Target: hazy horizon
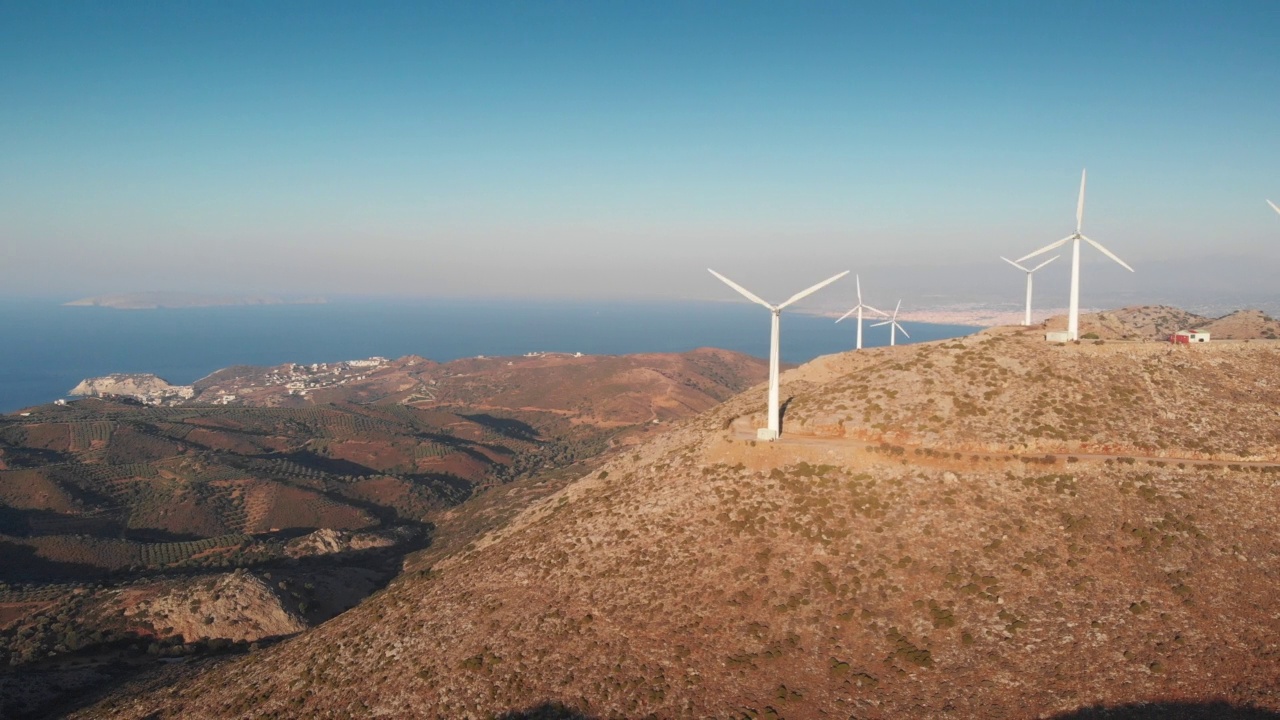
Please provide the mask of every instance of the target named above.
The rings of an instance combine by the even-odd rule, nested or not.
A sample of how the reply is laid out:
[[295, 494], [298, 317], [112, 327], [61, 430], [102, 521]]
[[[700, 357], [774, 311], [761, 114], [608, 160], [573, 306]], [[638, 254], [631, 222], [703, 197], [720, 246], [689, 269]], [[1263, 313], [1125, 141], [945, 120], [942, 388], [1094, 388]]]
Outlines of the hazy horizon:
[[[1106, 259], [1082, 258], [1082, 309], [1114, 309], [1128, 305], [1172, 305], [1195, 312], [1224, 314], [1239, 309], [1258, 309], [1280, 315], [1280, 296], [1275, 289], [1275, 266], [1255, 258], [1224, 256], [1147, 263], [1138, 273], [1129, 273]], [[870, 266], [853, 263], [824, 270], [829, 275], [847, 268], [859, 274], [866, 303], [888, 308], [901, 298], [905, 314], [971, 305], [1020, 311], [1024, 304], [1025, 275], [995, 258], [995, 262]], [[686, 295], [616, 294], [592, 296], [546, 293], [532, 298], [517, 291], [494, 290], [452, 293], [430, 292], [311, 292], [265, 289], [156, 287], [128, 288], [107, 285], [99, 292], [47, 291], [35, 293], [9, 293], [0, 288], [0, 301], [34, 300], [60, 304], [92, 296], [143, 293], [187, 293], [199, 295], [270, 295], [291, 300], [319, 296], [329, 302], [374, 302], [407, 303], [474, 301], [570, 303], [612, 302], [645, 303], [677, 302], [750, 303], [727, 288], [720, 294], [717, 285], [702, 283], [703, 276], [714, 281], [705, 268], [680, 267], [668, 273], [695, 289]], [[1033, 307], [1037, 316], [1048, 310], [1066, 308], [1070, 257], [1066, 254], [1036, 273]], [[730, 275], [768, 300], [777, 301], [823, 278], [791, 271], [765, 274]], [[842, 313], [857, 302], [853, 273], [794, 306], [791, 311], [814, 314]]]
[[[980, 13], [942, 2], [868, 10], [840, 3], [460, 4], [231, 3], [195, 5], [83, 3], [0, 7], [0, 157], [0, 295], [74, 298], [114, 292], [173, 291], [340, 295], [737, 300], [704, 269], [711, 266], [767, 298], [779, 299], [843, 269], [859, 273], [878, 300], [965, 302], [975, 297], [1021, 298], [1021, 277], [997, 256], [1018, 257], [1072, 232], [1081, 168], [1090, 172], [1083, 230], [1136, 268], [1131, 276], [1085, 246], [1082, 306], [1105, 306], [1107, 297], [1170, 298], [1235, 294], [1274, 298], [1280, 262], [1280, 219], [1263, 200], [1280, 200], [1280, 93], [1270, 91], [1280, 73], [1280, 4], [1242, 1], [1221, 6], [989, 5]], [[1062, 306], [1069, 255], [1037, 275], [1037, 306]], [[844, 281], [816, 295], [809, 309], [852, 305], [853, 283]]]

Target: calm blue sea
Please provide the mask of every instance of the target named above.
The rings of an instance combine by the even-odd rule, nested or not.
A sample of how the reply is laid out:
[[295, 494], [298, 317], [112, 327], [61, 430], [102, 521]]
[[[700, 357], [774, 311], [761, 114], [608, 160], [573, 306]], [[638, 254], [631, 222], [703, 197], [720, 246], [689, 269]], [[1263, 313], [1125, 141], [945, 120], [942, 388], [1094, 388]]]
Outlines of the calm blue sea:
[[[340, 301], [322, 305], [268, 306], [126, 311], [89, 307], [64, 307], [53, 301], [0, 300], [0, 413], [59, 399], [82, 379], [117, 372], [151, 372], [173, 383], [187, 384], [225, 366], [341, 361], [377, 355], [392, 358], [414, 353], [440, 362], [474, 355], [515, 355], [541, 350], [609, 354], [684, 351], [709, 345], [768, 357], [769, 316], [765, 310], [748, 304], [675, 302], [533, 302], [522, 300]], [[799, 364], [821, 355], [853, 348], [854, 324], [792, 313], [783, 315], [782, 359]], [[914, 342], [967, 335], [976, 327], [904, 323]], [[887, 345], [887, 328], [864, 328], [864, 346]]]

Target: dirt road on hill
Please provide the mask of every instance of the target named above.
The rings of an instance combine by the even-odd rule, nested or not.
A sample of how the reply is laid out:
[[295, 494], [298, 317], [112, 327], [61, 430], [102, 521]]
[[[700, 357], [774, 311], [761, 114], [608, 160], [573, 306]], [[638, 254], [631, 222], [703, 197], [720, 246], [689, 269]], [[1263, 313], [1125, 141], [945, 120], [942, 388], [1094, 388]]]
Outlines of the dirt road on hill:
[[[1131, 454], [1073, 453], [1027, 453], [962, 451], [941, 447], [897, 443], [892, 445], [905, 451], [903, 457], [920, 455], [915, 451], [929, 451], [928, 458], [934, 461], [942, 461], [958, 452], [963, 457], [981, 456], [993, 460], [1013, 461], [1026, 456], [1038, 460], [1051, 456], [1055, 463], [1061, 462], [1106, 461], [1178, 464], [1191, 466], [1280, 468], [1280, 461], [1219, 460], [1165, 456], [1147, 456]], [[792, 433], [783, 435], [772, 444], [783, 446], [799, 446], [861, 449], [873, 453], [880, 452], [882, 444], [844, 437], [827, 437]], [[745, 427], [741, 422], [735, 422], [729, 432], [732, 440], [747, 442], [756, 440], [754, 429]]]

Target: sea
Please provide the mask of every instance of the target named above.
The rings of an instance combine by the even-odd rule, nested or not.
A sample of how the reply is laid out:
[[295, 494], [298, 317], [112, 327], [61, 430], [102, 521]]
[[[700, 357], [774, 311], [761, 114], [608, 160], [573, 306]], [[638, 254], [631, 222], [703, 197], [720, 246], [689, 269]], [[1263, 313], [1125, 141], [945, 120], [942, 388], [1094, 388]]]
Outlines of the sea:
[[[486, 300], [343, 300], [311, 305], [279, 305], [140, 310], [119, 310], [97, 307], [68, 307], [52, 300], [0, 299], [0, 412], [7, 413], [62, 398], [82, 379], [116, 373], [152, 373], [174, 384], [189, 384], [221, 368], [237, 365], [331, 362], [380, 356], [394, 358], [412, 354], [442, 362], [470, 356], [509, 356], [541, 351], [619, 354], [686, 351], [701, 347], [719, 347], [767, 358], [770, 320], [766, 310], [746, 303]], [[781, 326], [781, 358], [785, 363], [802, 363], [819, 356], [853, 349], [856, 323], [797, 313], [784, 313]], [[902, 322], [911, 338], [897, 337], [900, 344], [965, 336], [979, 330], [970, 326]], [[872, 328], [864, 324], [864, 348], [889, 344], [888, 327]]]

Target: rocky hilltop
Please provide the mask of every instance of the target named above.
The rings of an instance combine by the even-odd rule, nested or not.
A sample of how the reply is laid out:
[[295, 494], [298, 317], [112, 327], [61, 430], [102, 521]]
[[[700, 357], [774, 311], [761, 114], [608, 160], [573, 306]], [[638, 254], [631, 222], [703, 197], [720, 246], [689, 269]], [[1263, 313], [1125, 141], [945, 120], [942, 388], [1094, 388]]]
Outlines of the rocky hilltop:
[[[1101, 339], [1150, 340], [1166, 340], [1172, 334], [1179, 331], [1201, 329], [1209, 332], [1214, 340], [1280, 339], [1280, 322], [1258, 310], [1241, 310], [1216, 318], [1206, 317], [1168, 306], [1131, 306], [1116, 310], [1082, 314], [1079, 319], [1081, 335], [1093, 335]], [[1067, 315], [1055, 315], [1044, 322], [1043, 327], [1049, 330], [1066, 330]]]
[[601, 717], [889, 718], [912, 717], [1263, 717], [1280, 708], [1280, 656], [1275, 651], [1280, 602], [1271, 586], [1280, 569], [1277, 409], [1280, 405], [1280, 343], [1256, 342], [1187, 349], [1152, 343], [1048, 344], [1037, 331], [1003, 328], [958, 340], [824, 357], [784, 375], [784, 439], [772, 444], [750, 439], [765, 393], [757, 387], [584, 474], [463, 547], [427, 549], [410, 561], [411, 571], [353, 611], [281, 645], [214, 667], [189, 666], [121, 690], [78, 717]]

